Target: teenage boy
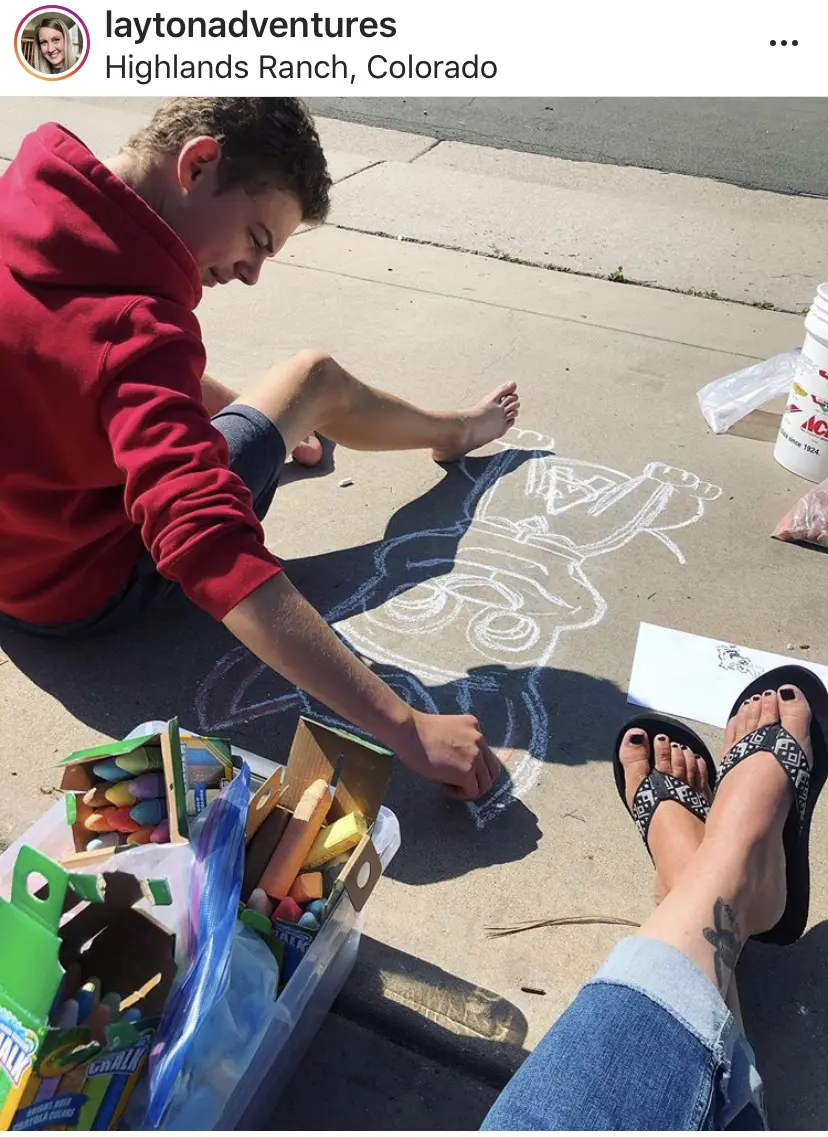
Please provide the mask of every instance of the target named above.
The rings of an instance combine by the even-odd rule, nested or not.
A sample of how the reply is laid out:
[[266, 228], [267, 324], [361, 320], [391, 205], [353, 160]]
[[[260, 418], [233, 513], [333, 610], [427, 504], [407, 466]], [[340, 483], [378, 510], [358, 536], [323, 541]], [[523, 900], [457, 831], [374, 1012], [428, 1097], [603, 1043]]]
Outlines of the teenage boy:
[[370, 450], [430, 449], [437, 461], [452, 461], [504, 434], [519, 412], [515, 383], [503, 384], [472, 408], [460, 413], [429, 413], [359, 382], [322, 350], [307, 350], [277, 366], [241, 398], [205, 374], [205, 351], [195, 311], [205, 287], [256, 283], [266, 259], [277, 254], [301, 222], [322, 223], [328, 212], [331, 181], [313, 122], [301, 101], [281, 98], [173, 98], [108, 164], [98, 160], [80, 140], [54, 123], [29, 134], [0, 182], [0, 368], [7, 411], [0, 421], [0, 620], [40, 635], [75, 636], [121, 628], [178, 587], [277, 672], [392, 748], [406, 765], [462, 800], [475, 800], [489, 789], [499, 769], [474, 717], [430, 715], [412, 709], [353, 655], [290, 583], [279, 560], [266, 548], [260, 521], [268, 511], [286, 456], [317, 430], [342, 446]]

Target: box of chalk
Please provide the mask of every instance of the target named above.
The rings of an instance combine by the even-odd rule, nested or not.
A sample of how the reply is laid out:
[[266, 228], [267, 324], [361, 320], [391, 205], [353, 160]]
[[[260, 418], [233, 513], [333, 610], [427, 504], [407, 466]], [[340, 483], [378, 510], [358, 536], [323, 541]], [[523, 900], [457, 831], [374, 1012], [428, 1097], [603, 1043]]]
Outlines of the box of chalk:
[[[32, 847], [21, 845], [13, 859], [11, 897], [0, 900], [0, 1130], [116, 1130], [146, 1063], [175, 974], [174, 937], [142, 908], [169, 905], [171, 894], [165, 879], [141, 880], [125, 872], [71, 873]], [[35, 879], [44, 879], [47, 886], [30, 892]]]
[[189, 833], [189, 817], [198, 811], [192, 807], [188, 812], [188, 788], [185, 778], [181, 738], [177, 719], [172, 719], [159, 732], [108, 743], [72, 753], [60, 763], [67, 823], [71, 830], [73, 851], [60, 859], [62, 864], [75, 868], [94, 863], [132, 845], [151, 843], [166, 844], [187, 842]]
[[273, 951], [273, 940], [284, 947], [278, 987], [283, 991], [344, 894], [348, 895], [354, 912], [361, 912], [383, 869], [371, 837], [391, 770], [393, 753], [343, 730], [332, 728], [304, 717], [298, 723], [285, 770], [277, 769], [252, 797], [247, 819], [245, 865], [241, 897], [244, 910], [257, 914], [247, 922], [258, 930]]

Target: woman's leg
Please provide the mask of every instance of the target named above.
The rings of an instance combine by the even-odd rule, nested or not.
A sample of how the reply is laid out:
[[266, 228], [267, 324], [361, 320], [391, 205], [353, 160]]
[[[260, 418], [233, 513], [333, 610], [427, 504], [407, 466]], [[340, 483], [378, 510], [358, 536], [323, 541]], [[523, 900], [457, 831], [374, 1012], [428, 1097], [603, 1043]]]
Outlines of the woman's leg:
[[[761, 1086], [750, 1049], [725, 1001], [745, 939], [774, 925], [785, 907], [785, 881], [782, 830], [793, 800], [790, 783], [773, 755], [759, 752], [735, 767], [723, 782], [709, 816], [700, 847], [674, 879], [670, 891], [638, 934], [622, 942], [540, 1044], [495, 1104], [483, 1127], [489, 1129], [646, 1129], [763, 1128], [764, 1122]], [[760, 726], [781, 721], [810, 758], [810, 710], [799, 689], [787, 687], [746, 702], [728, 725], [727, 748]], [[670, 850], [681, 819], [682, 808], [666, 802], [654, 813], [648, 843], [660, 874], [671, 861]], [[629, 786], [632, 774], [621, 749]]]

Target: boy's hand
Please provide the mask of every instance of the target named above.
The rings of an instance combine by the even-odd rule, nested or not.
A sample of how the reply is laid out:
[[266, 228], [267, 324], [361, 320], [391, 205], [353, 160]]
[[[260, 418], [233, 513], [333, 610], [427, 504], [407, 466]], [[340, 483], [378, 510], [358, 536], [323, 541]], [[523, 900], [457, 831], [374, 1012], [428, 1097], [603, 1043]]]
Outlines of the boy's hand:
[[445, 792], [458, 800], [475, 801], [487, 793], [499, 775], [500, 765], [483, 737], [478, 721], [472, 715], [434, 715], [411, 710], [412, 719], [401, 740], [396, 743], [396, 756], [409, 768], [426, 779], [442, 783]]

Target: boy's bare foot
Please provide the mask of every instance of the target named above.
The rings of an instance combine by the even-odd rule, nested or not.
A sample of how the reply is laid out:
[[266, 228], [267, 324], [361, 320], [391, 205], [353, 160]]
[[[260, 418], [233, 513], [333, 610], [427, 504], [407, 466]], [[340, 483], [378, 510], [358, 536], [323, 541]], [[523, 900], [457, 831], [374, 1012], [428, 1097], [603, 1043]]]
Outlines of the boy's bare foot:
[[520, 404], [515, 381], [499, 385], [475, 406], [456, 415], [457, 429], [456, 439], [445, 448], [433, 450], [433, 459], [438, 462], [450, 462], [459, 460], [469, 453], [502, 436], [514, 423], [518, 416]]
[[[619, 758], [624, 769], [627, 804], [630, 808], [636, 792], [653, 767], [662, 773], [670, 773], [701, 793], [708, 802], [712, 801], [707, 766], [704, 760], [689, 749], [671, 741], [665, 733], [655, 737], [651, 761], [649, 738], [640, 728], [633, 727], [624, 736], [619, 752]], [[648, 834], [648, 843], [656, 868], [655, 901], [658, 906], [672, 887], [703, 840], [705, 824], [682, 806], [673, 802], [663, 802], [654, 813]]]
[[319, 464], [323, 456], [323, 448], [320, 440], [315, 433], [311, 433], [308, 437], [298, 444], [292, 451], [292, 459], [298, 464], [305, 467], [312, 468]]
[[[707, 824], [706, 841], [720, 848], [720, 856], [727, 858], [727, 849], [735, 847], [746, 866], [744, 874], [748, 902], [746, 906], [746, 933], [750, 935], [769, 930], [778, 922], [785, 908], [786, 896], [785, 856], [782, 839], [784, 826], [793, 802], [793, 789], [790, 780], [773, 754], [759, 751], [740, 762], [722, 780]], [[725, 741], [725, 752], [759, 727], [781, 723], [800, 745], [809, 763], [813, 761], [810, 737], [811, 712], [807, 700], [798, 687], [787, 685], [777, 691], [769, 690], [744, 702], [728, 724]]]

